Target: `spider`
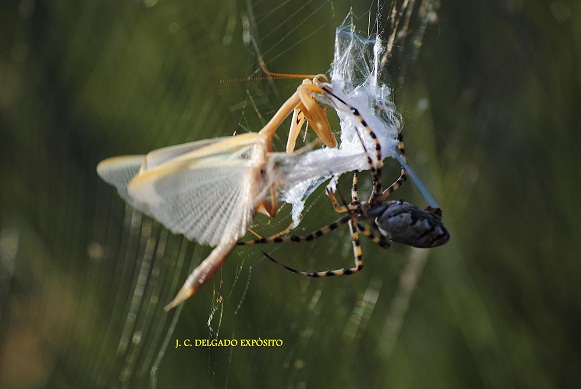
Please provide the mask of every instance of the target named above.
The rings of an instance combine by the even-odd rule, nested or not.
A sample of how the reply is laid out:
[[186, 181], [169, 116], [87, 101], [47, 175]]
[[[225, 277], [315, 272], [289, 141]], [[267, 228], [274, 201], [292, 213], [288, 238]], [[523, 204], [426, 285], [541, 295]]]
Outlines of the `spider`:
[[[429, 207], [423, 209], [403, 201], [385, 201], [388, 197], [400, 187], [407, 179], [407, 172], [402, 165], [400, 177], [383, 191], [381, 177], [382, 161], [380, 144], [374, 132], [368, 125], [357, 109], [333, 92], [331, 87], [323, 85], [322, 89], [330, 96], [349, 109], [352, 115], [356, 117], [374, 141], [376, 155], [375, 163], [364, 146], [363, 148], [373, 176], [373, 188], [368, 201], [360, 201], [357, 187], [358, 181], [357, 173], [354, 173], [351, 193], [352, 199], [351, 203], [340, 206], [333, 191], [327, 187], [327, 194], [336, 212], [347, 214], [334, 222], [316, 231], [304, 236], [294, 235], [269, 237], [237, 243], [241, 245], [247, 245], [290, 242], [301, 243], [308, 242], [326, 235], [343, 225], [348, 224], [352, 242], [354, 257], [354, 267], [312, 272], [300, 271], [283, 264], [264, 252], [268, 259], [280, 266], [298, 275], [310, 277], [328, 277], [354, 274], [362, 270], [364, 264], [359, 234], [362, 234], [383, 248], [390, 248], [390, 241], [420, 248], [431, 248], [440, 246], [448, 242], [450, 236], [442, 221], [442, 209]], [[401, 132], [398, 136], [398, 149], [403, 158], [406, 152]], [[370, 228], [366, 227], [361, 222], [367, 222]], [[362, 143], [361, 135], [357, 132]]]

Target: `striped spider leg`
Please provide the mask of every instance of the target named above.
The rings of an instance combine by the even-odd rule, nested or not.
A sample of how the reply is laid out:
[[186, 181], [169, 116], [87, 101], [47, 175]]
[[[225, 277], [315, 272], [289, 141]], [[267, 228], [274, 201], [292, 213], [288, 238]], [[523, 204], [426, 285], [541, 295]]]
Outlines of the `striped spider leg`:
[[[303, 236], [295, 235], [270, 237], [237, 243], [243, 245], [292, 242], [299, 243], [308, 242], [328, 234], [343, 225], [348, 224], [352, 241], [354, 257], [354, 267], [312, 272], [300, 271], [285, 265], [264, 253], [271, 261], [292, 272], [306, 277], [323, 277], [355, 274], [363, 268], [363, 258], [359, 232], [383, 248], [388, 248], [391, 242], [401, 243], [420, 248], [431, 248], [445, 244], [449, 239], [449, 234], [441, 220], [442, 213], [440, 209], [436, 209], [429, 207], [423, 210], [411, 204], [401, 201], [393, 201], [385, 202], [388, 196], [397, 190], [407, 180], [407, 172], [402, 165], [400, 177], [386, 189], [382, 190], [381, 171], [382, 165], [381, 146], [373, 131], [368, 125], [357, 109], [333, 93], [332, 88], [326, 84], [321, 87], [327, 95], [332, 96], [348, 109], [360, 122], [374, 141], [376, 154], [375, 163], [364, 145], [363, 148], [373, 176], [373, 186], [369, 201], [360, 201], [357, 186], [357, 174], [354, 174], [352, 189], [352, 200], [350, 204], [341, 206], [337, 202], [334, 192], [328, 188], [327, 193], [335, 210], [339, 213], [348, 213], [336, 221], [312, 233]], [[399, 133], [398, 140], [398, 148], [403, 157], [405, 151], [403, 137]], [[365, 227], [361, 222], [368, 222], [370, 228]], [[363, 146], [364, 144], [358, 131]]]

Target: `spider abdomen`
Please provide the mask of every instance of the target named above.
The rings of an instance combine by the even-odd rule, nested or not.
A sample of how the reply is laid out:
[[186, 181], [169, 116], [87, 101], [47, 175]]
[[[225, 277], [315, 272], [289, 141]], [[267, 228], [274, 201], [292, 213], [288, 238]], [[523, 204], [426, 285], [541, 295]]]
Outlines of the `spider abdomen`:
[[385, 237], [394, 242], [400, 243], [419, 248], [433, 248], [444, 244], [449, 241], [450, 236], [441, 219], [441, 210], [429, 207], [425, 209], [422, 209], [409, 203], [401, 201], [390, 201], [379, 216], [375, 220], [380, 231]]

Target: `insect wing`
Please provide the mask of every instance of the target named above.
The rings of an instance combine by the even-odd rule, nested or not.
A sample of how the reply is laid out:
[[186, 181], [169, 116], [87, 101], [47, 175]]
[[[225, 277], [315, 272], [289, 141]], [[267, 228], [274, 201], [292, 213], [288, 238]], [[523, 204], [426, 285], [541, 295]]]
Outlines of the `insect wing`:
[[128, 186], [132, 179], [141, 172], [150, 168], [160, 165], [165, 162], [183, 155], [222, 141], [228, 138], [216, 138], [212, 139], [199, 141], [173, 146], [162, 148], [151, 152], [146, 155], [139, 155], [121, 156], [109, 158], [100, 162], [97, 167], [97, 172], [102, 179], [111, 185], [115, 186], [121, 198], [134, 208], [144, 213], [151, 215], [146, 203], [136, 202], [133, 197], [128, 194]]
[[148, 213], [147, 208], [141, 208], [128, 193], [127, 189], [130, 182], [138, 173], [146, 157], [145, 155], [135, 155], [131, 156], [123, 156], [115, 157], [104, 160], [97, 165], [97, 172], [102, 179], [108, 183], [116, 187], [120, 197], [133, 207], [143, 212]]
[[161, 148], [148, 153], [145, 157], [140, 171], [143, 172], [147, 170], [152, 169], [168, 161], [173, 160], [181, 156], [192, 153], [196, 151], [232, 138], [230, 137], [224, 137], [220, 138], [216, 138], [198, 141], [172, 146]]
[[189, 153], [181, 153], [177, 158], [167, 159], [158, 164], [143, 166], [141, 171], [129, 184], [128, 195], [174, 233], [180, 233], [200, 243], [215, 246], [222, 242], [236, 241], [244, 235], [252, 219], [255, 205], [264, 193], [264, 182], [261, 171], [265, 164], [267, 148], [266, 144], [258, 134], [251, 133], [233, 137], [201, 148]]

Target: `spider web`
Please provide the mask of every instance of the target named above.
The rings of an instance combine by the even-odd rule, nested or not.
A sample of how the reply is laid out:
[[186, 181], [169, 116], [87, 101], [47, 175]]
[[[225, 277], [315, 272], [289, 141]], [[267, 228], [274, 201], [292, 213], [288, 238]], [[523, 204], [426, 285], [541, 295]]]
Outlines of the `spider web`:
[[[24, 215], [3, 211], [1, 243], [5, 258], [25, 256], [28, 264], [13, 271], [16, 280], [14, 313], [6, 325], [15, 339], [33, 338], [47, 343], [48, 357], [38, 361], [38, 371], [20, 382], [30, 386], [153, 387], [219, 387], [312, 386], [380, 384], [359, 371], [376, 368], [390, 360], [415, 286], [428, 254], [395, 246], [387, 252], [364, 241], [366, 271], [357, 276], [320, 280], [302, 279], [273, 265], [262, 256], [261, 249], [293, 267], [314, 270], [352, 265], [351, 242], [346, 228], [312, 244], [237, 248], [227, 263], [199, 294], [167, 315], [162, 310], [194, 266], [211, 250], [171, 234], [156, 222], [127, 207], [91, 170], [99, 160], [112, 155], [138, 153], [169, 145], [260, 129], [297, 86], [296, 80], [248, 79], [236, 82], [227, 81], [243, 77], [261, 78], [256, 66], [260, 57], [275, 71], [309, 73], [327, 72], [332, 60], [335, 31], [346, 19], [369, 37], [379, 32], [388, 48], [383, 76], [398, 96], [411, 72], [425, 31], [436, 10], [431, 0], [359, 3], [315, 0], [300, 3], [268, 1], [226, 2], [177, 2], [170, 4], [149, 0], [120, 9], [118, 5], [85, 2], [69, 8], [44, 5], [18, 13], [25, 23], [36, 23], [42, 31], [19, 37], [21, 45], [38, 49], [28, 60], [62, 98], [42, 136], [48, 149], [40, 148], [32, 161], [49, 181], [63, 176], [64, 187], [47, 185], [46, 197], [39, 200], [38, 214]], [[313, 231], [337, 219], [321, 186], [308, 198], [297, 234]], [[252, 229], [264, 237], [283, 230], [292, 222], [289, 207], [283, 207], [275, 220], [257, 216]], [[39, 134], [26, 132], [11, 140], [18, 145]], [[370, 177], [362, 175], [360, 194], [370, 193]], [[211, 341], [237, 341], [237, 347], [207, 346]], [[283, 150], [287, 134], [280, 130], [274, 148]], [[384, 177], [400, 173], [396, 162], [387, 165]], [[339, 192], [348, 198], [350, 181], [340, 181]], [[41, 125], [24, 115], [22, 127], [37, 128]], [[35, 312], [43, 312], [44, 326], [34, 327]], [[28, 220], [54, 220], [33, 228]], [[7, 195], [15, 199], [22, 195], [16, 187]], [[58, 27], [65, 19], [70, 38]], [[15, 364], [25, 358], [17, 353], [12, 358]], [[269, 341], [269, 346], [258, 347], [256, 341]], [[45, 332], [55, 331], [50, 343]], [[42, 100], [29, 102], [41, 108]], [[187, 339], [194, 347], [182, 346]], [[405, 103], [397, 107], [405, 113]]]

